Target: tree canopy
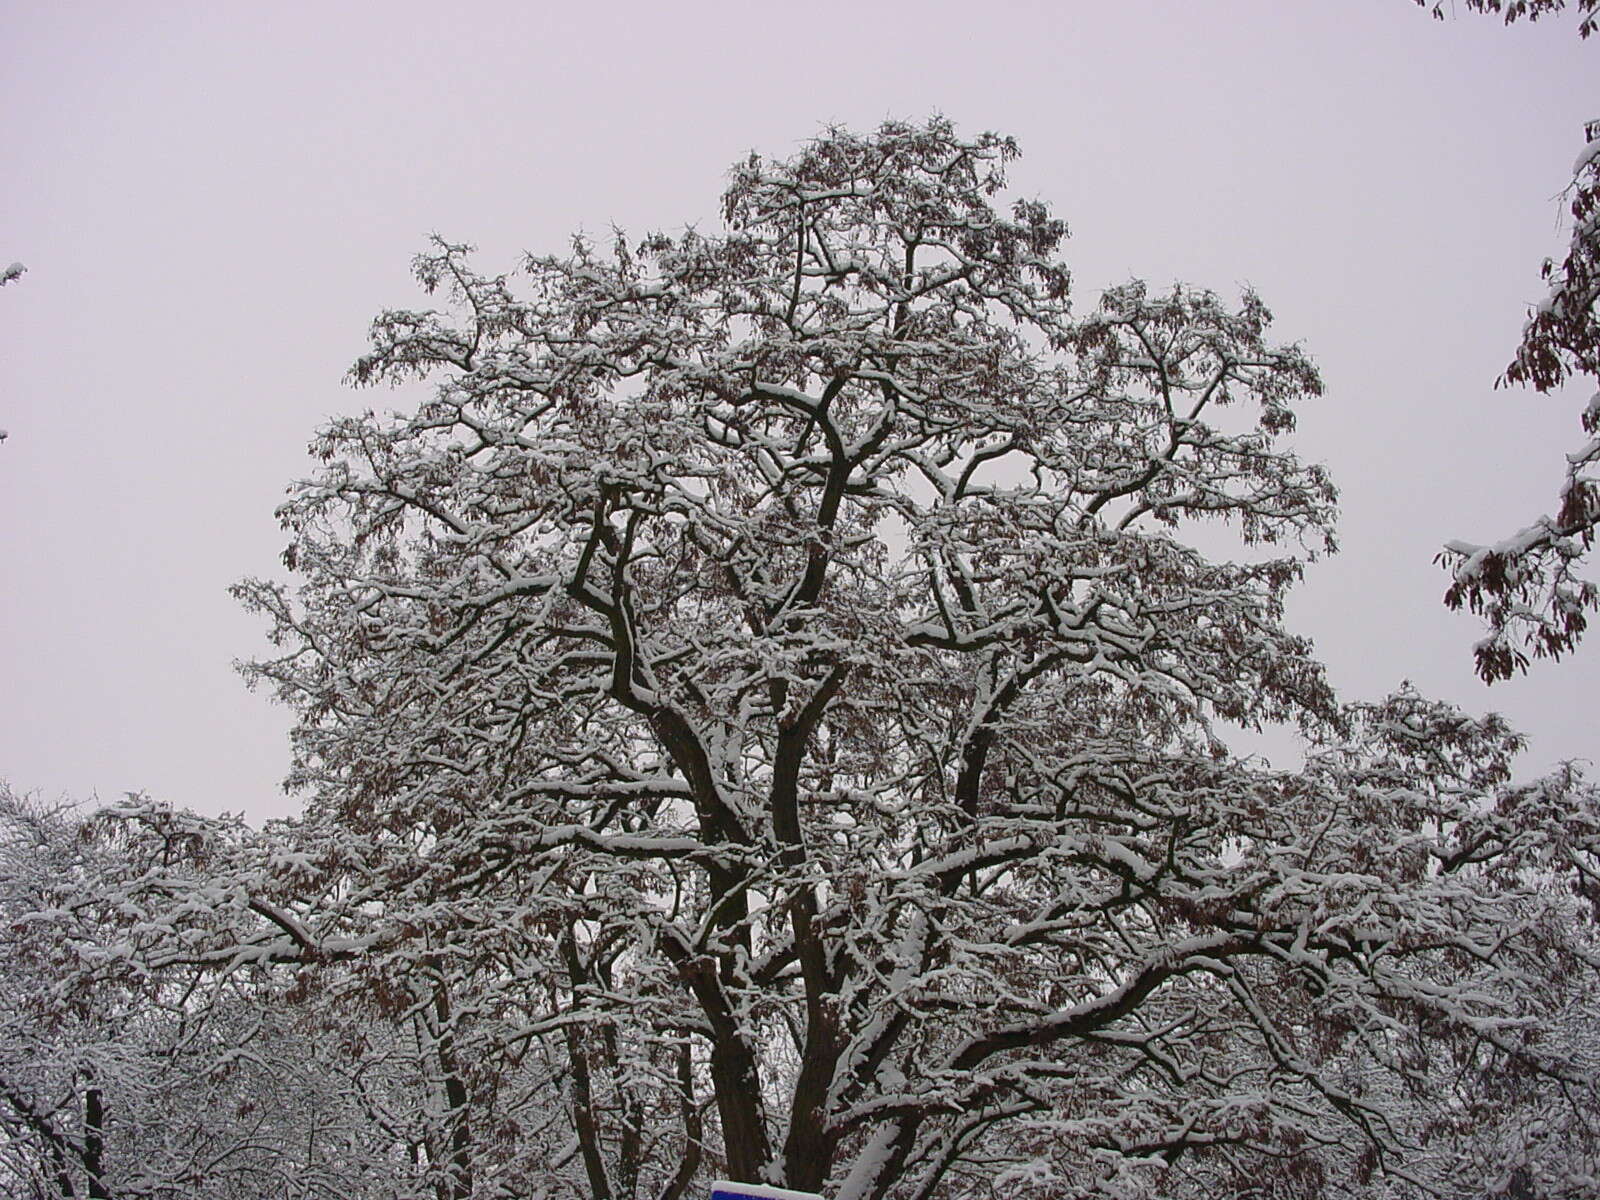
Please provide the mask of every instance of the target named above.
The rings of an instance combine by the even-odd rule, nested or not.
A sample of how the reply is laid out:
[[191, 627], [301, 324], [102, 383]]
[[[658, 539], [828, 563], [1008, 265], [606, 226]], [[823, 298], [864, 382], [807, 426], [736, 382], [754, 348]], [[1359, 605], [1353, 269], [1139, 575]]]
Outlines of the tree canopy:
[[[296, 586], [246, 582], [238, 594], [269, 620], [280, 654], [247, 669], [292, 707], [302, 818], [257, 834], [217, 829], [141, 801], [118, 807], [90, 832], [135, 849], [51, 907], [74, 914], [100, 896], [102, 933], [61, 933], [70, 945], [116, 940], [152, 979], [254, 980], [324, 1029], [325, 1081], [350, 1117], [351, 1195], [386, 1164], [419, 1196], [682, 1197], [719, 1175], [865, 1200], [994, 1196], [1481, 1194], [1484, 1184], [1579, 1196], [1595, 1175], [1593, 1010], [1600, 796], [1577, 772], [1514, 786], [1515, 733], [1402, 689], [1378, 703], [1339, 704], [1308, 642], [1283, 626], [1283, 599], [1309, 559], [1333, 548], [1335, 488], [1283, 441], [1322, 384], [1303, 350], [1272, 342], [1263, 301], [1126, 283], [1075, 315], [1059, 218], [1004, 189], [1015, 144], [932, 120], [859, 134], [832, 128], [786, 161], [752, 156], [732, 169], [719, 233], [649, 234], [527, 259], [517, 276], [482, 273], [466, 247], [436, 239], [415, 270], [442, 307], [384, 312], [352, 374], [360, 384], [425, 385], [411, 410], [335, 420], [313, 445], [324, 466], [282, 508]], [[1281, 771], [1231, 752], [1227, 725], [1294, 724], [1310, 747], [1303, 769]], [[1200, 550], [1191, 534], [1203, 522], [1234, 533], [1231, 559]]]

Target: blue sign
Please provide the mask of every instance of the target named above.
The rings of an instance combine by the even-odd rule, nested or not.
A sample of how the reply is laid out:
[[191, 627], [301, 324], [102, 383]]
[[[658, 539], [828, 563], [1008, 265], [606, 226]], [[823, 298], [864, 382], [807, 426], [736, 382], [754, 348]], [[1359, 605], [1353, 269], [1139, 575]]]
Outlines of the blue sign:
[[805, 1192], [762, 1184], [750, 1184], [725, 1181], [714, 1181], [711, 1188], [710, 1200], [824, 1200], [819, 1193]]

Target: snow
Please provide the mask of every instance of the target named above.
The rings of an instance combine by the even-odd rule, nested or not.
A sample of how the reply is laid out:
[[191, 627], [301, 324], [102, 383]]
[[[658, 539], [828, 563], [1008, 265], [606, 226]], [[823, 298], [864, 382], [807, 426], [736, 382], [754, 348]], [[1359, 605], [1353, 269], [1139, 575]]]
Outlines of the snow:
[[1600, 138], [1595, 138], [1587, 143], [1573, 164], [1572, 173], [1575, 177], [1591, 165], [1600, 160]]

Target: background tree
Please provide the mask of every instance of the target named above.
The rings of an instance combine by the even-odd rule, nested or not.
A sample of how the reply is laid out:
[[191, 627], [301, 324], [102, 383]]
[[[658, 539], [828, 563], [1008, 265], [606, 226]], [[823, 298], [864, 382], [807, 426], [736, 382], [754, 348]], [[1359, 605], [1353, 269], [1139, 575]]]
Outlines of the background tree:
[[[1474, 647], [1478, 673], [1490, 684], [1527, 668], [1530, 655], [1556, 658], [1577, 645], [1600, 598], [1595, 583], [1579, 577], [1600, 518], [1600, 392], [1596, 392], [1579, 417], [1588, 442], [1568, 456], [1558, 513], [1546, 516], [1493, 546], [1451, 541], [1440, 556], [1454, 577], [1444, 599], [1449, 608], [1467, 607], [1486, 618], [1489, 635]], [[1573, 166], [1570, 188], [1571, 241], [1562, 262], [1546, 259], [1542, 271], [1548, 294], [1529, 315], [1517, 353], [1499, 382], [1526, 385], [1543, 394], [1555, 391], [1576, 375], [1600, 384], [1600, 120], [1585, 126], [1585, 146]], [[1503, 14], [1507, 25], [1524, 18], [1531, 21], [1567, 8], [1564, 0], [1466, 0], [1469, 10]], [[1577, 0], [1578, 34], [1587, 40], [1600, 20], [1600, 0]], [[1433, 3], [1433, 16], [1443, 19], [1443, 4]]]
[[[382, 314], [357, 381], [434, 383], [413, 413], [335, 421], [314, 445], [327, 467], [282, 509], [300, 590], [252, 582], [239, 594], [270, 619], [283, 656], [250, 669], [297, 710], [295, 782], [309, 790], [301, 906], [281, 924], [306, 953], [351, 950], [355, 986], [394, 1013], [429, 1017], [449, 1119], [447, 1195], [482, 1193], [533, 1113], [570, 1127], [580, 1195], [678, 1195], [699, 1170], [867, 1198], [978, 1194], [1001, 1179], [1013, 1193], [1057, 1197], [1125, 1191], [1145, 1175], [1267, 1172], [1285, 1187], [1381, 1186], [1438, 1172], [1420, 1149], [1431, 1045], [1471, 1063], [1504, 1060], [1554, 1095], [1591, 1077], [1588, 1059], [1537, 1034], [1569, 993], [1526, 988], [1529, 976], [1593, 977], [1586, 924], [1550, 880], [1592, 882], [1594, 791], [1569, 778], [1547, 823], [1527, 826], [1506, 780], [1511, 734], [1402, 692], [1379, 707], [1340, 708], [1306, 642], [1282, 628], [1282, 599], [1310, 554], [1332, 546], [1333, 485], [1280, 444], [1319, 379], [1302, 352], [1267, 341], [1268, 311], [1252, 294], [1232, 309], [1207, 292], [1114, 288], [1087, 318], [1070, 314], [1061, 222], [1032, 199], [998, 207], [1013, 143], [933, 121], [861, 136], [833, 129], [788, 162], [752, 157], [732, 172], [721, 235], [690, 232], [527, 260], [521, 285], [473, 269], [466, 248], [439, 241], [416, 263], [419, 280], [452, 308]], [[1215, 727], [1296, 722], [1315, 748], [1304, 772], [1274, 772], [1231, 755]], [[1239, 561], [1216, 561], [1177, 537], [1201, 520], [1229, 525], [1242, 539]], [[496, 1065], [539, 1061], [516, 1101]]]
[[[1595, 392], [1579, 418], [1589, 441], [1568, 456], [1559, 509], [1492, 547], [1453, 541], [1442, 556], [1455, 576], [1445, 598], [1451, 608], [1466, 606], [1487, 618], [1490, 635], [1475, 648], [1479, 672], [1490, 683], [1527, 667], [1528, 655], [1557, 657], [1577, 644], [1600, 597], [1594, 582], [1579, 577], [1600, 521], [1600, 391]], [[1502, 377], [1503, 382], [1528, 385], [1541, 393], [1554, 392], [1575, 376], [1600, 386], [1600, 121], [1586, 127], [1587, 144], [1575, 163], [1571, 195], [1572, 236], [1565, 260], [1543, 264], [1549, 294], [1530, 314], [1518, 352]]]
[[[273, 961], [293, 961], [298, 950], [280, 927], [260, 917], [270, 909], [258, 880], [271, 859], [236, 822], [205, 820], [142, 801], [125, 802], [86, 821], [0, 789], [0, 890], [5, 936], [0, 1015], [0, 1184], [9, 1196], [232, 1200], [427, 1195], [406, 1185], [406, 1161], [361, 1100], [392, 1069], [383, 1052], [386, 1028], [369, 1028], [359, 1062], [351, 1055], [353, 1014], [331, 1024]], [[338, 990], [325, 968], [320, 987]]]
[[[1523, 19], [1535, 22], [1544, 16], [1563, 11], [1567, 6], [1566, 0], [1464, 0], [1465, 7], [1471, 11], [1490, 14], [1500, 14], [1508, 25]], [[1578, 0], [1573, 6], [1579, 18], [1578, 31], [1581, 37], [1586, 38], [1595, 31], [1600, 12], [1600, 0]], [[1433, 17], [1440, 20], [1444, 18], [1445, 5], [1442, 0], [1414, 0], [1419, 7], [1430, 7]]]

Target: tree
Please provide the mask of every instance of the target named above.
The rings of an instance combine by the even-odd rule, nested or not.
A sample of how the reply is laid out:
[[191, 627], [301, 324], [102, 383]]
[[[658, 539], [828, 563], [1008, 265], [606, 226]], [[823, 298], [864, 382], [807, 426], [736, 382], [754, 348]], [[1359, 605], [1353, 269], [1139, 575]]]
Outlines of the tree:
[[[1466, 607], [1487, 619], [1488, 635], [1474, 647], [1478, 673], [1490, 684], [1528, 668], [1529, 656], [1557, 658], [1577, 645], [1587, 627], [1589, 613], [1600, 605], [1600, 589], [1578, 576], [1600, 521], [1600, 439], [1600, 395], [1598, 391], [1579, 416], [1589, 442], [1568, 456], [1559, 509], [1492, 546], [1453, 540], [1438, 557], [1454, 575], [1444, 601], [1452, 609]], [[1540, 394], [1555, 391], [1573, 376], [1587, 376], [1600, 384], [1600, 120], [1585, 125], [1585, 146], [1573, 166], [1570, 188], [1571, 240], [1564, 262], [1544, 261], [1542, 274], [1548, 285], [1547, 297], [1531, 312], [1515, 357], [1497, 382], [1532, 386]], [[1531, 21], [1566, 9], [1566, 0], [1466, 0], [1469, 10], [1501, 14], [1508, 25], [1525, 18]], [[1578, 34], [1586, 40], [1600, 24], [1600, 0], [1577, 0]], [[1443, 20], [1443, 4], [1432, 3], [1432, 16]]]
[[[1489, 14], [1502, 14], [1507, 26], [1525, 18], [1531, 22], [1547, 15], [1560, 12], [1566, 8], [1566, 0], [1465, 0], [1465, 6], [1472, 11]], [[1578, 33], [1585, 39], [1595, 31], [1600, 15], [1600, 0], [1578, 0], [1573, 6], [1579, 17]], [[1414, 0], [1419, 7], [1431, 7], [1432, 16], [1439, 20], [1444, 19], [1444, 0]]]
[[[872, 1199], [969, 1195], [1003, 1178], [1016, 1195], [1124, 1193], [1150, 1171], [1246, 1172], [1292, 1185], [1405, 1179], [1425, 1128], [1428, 1045], [1550, 1085], [1580, 1086], [1589, 1061], [1536, 1033], [1568, 993], [1524, 987], [1529, 976], [1593, 977], [1585, 923], [1559, 888], [1593, 870], [1595, 793], [1574, 776], [1559, 788], [1562, 815], [1524, 830], [1506, 768], [1517, 738], [1403, 691], [1381, 706], [1339, 707], [1307, 642], [1282, 628], [1282, 600], [1309, 556], [1333, 546], [1334, 487], [1279, 443], [1320, 380], [1299, 348], [1272, 345], [1261, 300], [1122, 285], [1082, 319], [1069, 313], [1062, 223], [1032, 199], [998, 207], [1014, 143], [934, 121], [860, 135], [832, 129], [791, 160], [739, 163], [723, 201], [727, 232], [576, 243], [567, 257], [529, 257], [521, 285], [473, 269], [467, 248], [439, 240], [416, 262], [419, 281], [451, 309], [383, 313], [356, 381], [434, 383], [413, 412], [336, 420], [313, 445], [326, 467], [282, 508], [298, 590], [251, 582], [239, 594], [269, 618], [282, 655], [248, 669], [297, 710], [295, 784], [308, 790], [300, 902], [268, 936], [315, 957], [326, 929], [375, 1003], [429, 1017], [450, 1134], [441, 1195], [487, 1194], [530, 1112], [573, 1139], [542, 1185], [597, 1197], [678, 1196], [704, 1170]], [[1217, 721], [1298, 723], [1315, 749], [1303, 773], [1275, 772], [1232, 756], [1215, 730]], [[1176, 536], [1201, 520], [1227, 524], [1243, 538], [1241, 561], [1212, 560]], [[539, 1060], [518, 1091], [493, 1068]]]
[[0, 1192], [30, 1198], [82, 1196], [148, 1200], [256, 1200], [268, 1196], [299, 1200], [405, 1195], [405, 1163], [393, 1160], [393, 1141], [361, 1100], [392, 1071], [382, 1052], [388, 1029], [368, 1029], [359, 1065], [348, 1052], [352, 1013], [332, 1024], [271, 961], [290, 958], [253, 928], [270, 908], [249, 881], [272, 861], [238, 822], [206, 820], [136, 799], [87, 819], [19, 797], [0, 785], [0, 974]]
[[61, 947], [31, 936], [34, 915], [47, 908], [50, 882], [72, 872], [82, 856], [74, 853], [69, 824], [53, 812], [0, 788], [0, 908], [4, 921], [6, 985], [0, 992], [0, 1126], [6, 1133], [0, 1175], [16, 1193], [72, 1195], [70, 1179], [78, 1177], [92, 1195], [103, 1196], [104, 1087], [94, 1051], [105, 1049], [104, 1027], [49, 1001], [61, 963], [54, 953]]
[[[1600, 588], [1579, 576], [1600, 522], [1600, 394], [1598, 390], [1580, 415], [1581, 425], [1589, 441], [1568, 456], [1559, 509], [1492, 547], [1452, 541], [1441, 556], [1454, 575], [1444, 600], [1452, 609], [1465, 606], [1487, 618], [1490, 635], [1476, 646], [1477, 671], [1490, 683], [1527, 667], [1528, 655], [1558, 657], [1576, 645], [1587, 627], [1588, 614], [1600, 606]], [[1543, 269], [1549, 294], [1530, 314], [1517, 354], [1502, 376], [1502, 382], [1531, 386], [1540, 393], [1554, 392], [1574, 377], [1585, 377], [1600, 386], [1600, 121], [1586, 126], [1586, 146], [1574, 164], [1571, 196], [1572, 236], [1564, 261], [1547, 260]]]

